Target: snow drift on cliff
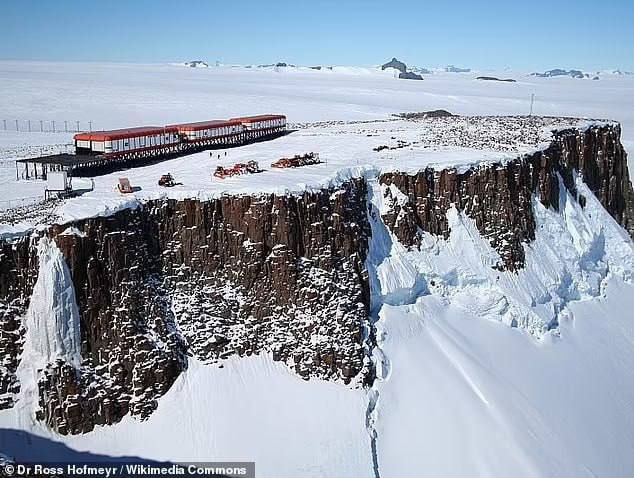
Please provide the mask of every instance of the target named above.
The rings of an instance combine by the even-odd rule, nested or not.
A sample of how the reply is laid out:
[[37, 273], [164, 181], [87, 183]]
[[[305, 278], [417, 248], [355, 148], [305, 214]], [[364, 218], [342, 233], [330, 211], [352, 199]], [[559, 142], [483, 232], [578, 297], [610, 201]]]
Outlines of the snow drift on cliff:
[[[436, 295], [463, 307], [476, 316], [501, 321], [511, 326], [525, 329], [537, 337], [542, 337], [551, 330], [556, 329], [561, 318], [567, 315], [567, 306], [570, 301], [593, 298], [601, 294], [607, 276], [617, 276], [629, 282], [634, 270], [634, 250], [632, 240], [605, 210], [581, 179], [577, 178], [576, 185], [580, 193], [587, 198], [587, 203], [583, 209], [560, 182], [559, 212], [547, 208], [536, 198], [532, 201], [536, 222], [536, 240], [524, 245], [526, 252], [526, 267], [517, 273], [501, 272], [494, 267], [500, 260], [499, 255], [479, 233], [472, 219], [454, 209], [450, 210], [448, 216], [451, 233], [448, 241], [424, 232], [421, 249], [407, 249], [389, 232], [376, 224], [373, 242], [383, 245], [381, 250], [376, 250], [373, 259], [376, 272], [375, 290], [384, 304], [397, 305], [412, 303], [421, 295]], [[377, 213], [387, 212], [382, 200], [385, 189], [389, 187], [392, 193], [403, 195], [393, 186], [374, 187], [373, 199]]]
[[80, 316], [75, 297], [75, 292], [70, 271], [62, 254], [53, 240], [43, 237], [38, 244], [39, 274], [33, 290], [29, 308], [25, 318], [25, 326], [26, 330], [21, 361], [17, 371], [21, 387], [16, 408], [17, 414], [17, 423], [23, 423], [27, 428], [35, 424], [34, 414], [38, 406], [38, 395], [37, 384], [40, 370], [55, 360], [63, 360], [75, 366], [80, 364], [81, 339], [80, 334]]
[[26, 323], [27, 335], [25, 343], [25, 353], [29, 358], [32, 366], [40, 366], [58, 359], [62, 359], [78, 365], [80, 358], [80, 344], [79, 313], [75, 298], [75, 293], [70, 271], [61, 252], [50, 238], [44, 237], [39, 242], [38, 249], [40, 272], [32, 294], [30, 307], [26, 317]]

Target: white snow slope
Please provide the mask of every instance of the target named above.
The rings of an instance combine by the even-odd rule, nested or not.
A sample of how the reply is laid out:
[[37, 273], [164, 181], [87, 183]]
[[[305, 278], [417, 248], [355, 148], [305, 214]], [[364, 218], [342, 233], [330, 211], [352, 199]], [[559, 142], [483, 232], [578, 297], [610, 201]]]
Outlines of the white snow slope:
[[[370, 392], [318, 381], [303, 381], [267, 356], [228, 360], [222, 369], [193, 361], [145, 423], [128, 417], [120, 424], [77, 437], [57, 437], [31, 420], [33, 383], [28, 381], [24, 365], [19, 372], [26, 383], [17, 408], [0, 413], [0, 426], [24, 431], [68, 445], [69, 449], [113, 456], [129, 455], [161, 460], [255, 460], [259, 477], [383, 477], [422, 476], [630, 477], [634, 472], [634, 245], [581, 183], [577, 184], [589, 203], [583, 211], [567, 194], [561, 194], [560, 214], [544, 209], [536, 200], [537, 240], [527, 248], [527, 268], [516, 275], [491, 270], [496, 254], [478, 235], [470, 220], [454, 210], [448, 214], [453, 228], [449, 240], [427, 237], [420, 252], [405, 251], [379, 220], [372, 220], [373, 234], [368, 264], [379, 344], [374, 354], [381, 377]], [[436, 74], [421, 82], [408, 82], [377, 74], [265, 71], [225, 68], [192, 69], [173, 66], [0, 63], [0, 94], [7, 115], [25, 119], [42, 113], [73, 118], [81, 113], [102, 127], [165, 123], [270, 111], [287, 113], [290, 121], [376, 119], [395, 112], [441, 108], [464, 114], [525, 114], [530, 92], [537, 92], [537, 113], [611, 118], [622, 122], [626, 147], [634, 141], [634, 78], [608, 76], [599, 81], [518, 77], [518, 84], [476, 82], [471, 75]], [[72, 293], [59, 300], [39, 284], [66, 279], [53, 248], [42, 246], [43, 266], [28, 317], [27, 350], [42, 350], [62, 309], [68, 323], [52, 330], [67, 330], [53, 348], [71, 361], [75, 314]], [[0, 435], [0, 452], [21, 458], [52, 457], [48, 447], [36, 447], [32, 435]], [[278, 147], [251, 145], [238, 155], [279, 154]], [[377, 211], [382, 209], [380, 186], [373, 184], [370, 200]], [[311, 179], [299, 171], [291, 184], [317, 182], [319, 172]], [[376, 436], [376, 466], [373, 462], [371, 436]], [[290, 148], [319, 144], [308, 138]], [[25, 144], [39, 144], [33, 135], [24, 137]], [[334, 155], [336, 147], [329, 143], [322, 146]], [[48, 310], [50, 322], [41, 320]]]
[[[370, 273], [376, 273], [373, 285], [382, 368], [384, 377], [375, 387], [379, 397], [375, 416], [380, 476], [408, 476], [415, 465], [441, 477], [486, 476], [565, 477], [594, 476], [627, 477], [634, 471], [634, 415], [630, 407], [634, 400], [633, 293], [634, 247], [630, 238], [608, 215], [593, 196], [584, 210], [561, 188], [560, 215], [533, 201], [537, 216], [536, 240], [527, 248], [527, 267], [516, 275], [492, 270], [497, 255], [479, 235], [471, 220], [454, 210], [448, 214], [452, 233], [447, 241], [427, 235], [421, 251], [406, 251], [380, 223], [374, 223]], [[374, 205], [380, 210], [381, 195], [379, 187], [373, 195]], [[581, 193], [588, 194], [587, 187], [578, 181]], [[530, 340], [526, 330], [539, 338]]]

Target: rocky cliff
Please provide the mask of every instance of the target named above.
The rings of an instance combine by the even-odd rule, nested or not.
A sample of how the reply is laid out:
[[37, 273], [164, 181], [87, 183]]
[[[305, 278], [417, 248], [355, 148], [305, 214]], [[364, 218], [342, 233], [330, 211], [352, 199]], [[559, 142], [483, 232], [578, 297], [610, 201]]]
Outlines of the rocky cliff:
[[[284, 361], [304, 378], [316, 377], [364, 384], [373, 377], [368, 351], [371, 334], [368, 319], [369, 294], [365, 262], [368, 246], [365, 183], [360, 180], [344, 184], [341, 188], [294, 196], [227, 196], [211, 201], [151, 201], [142, 208], [122, 211], [109, 217], [89, 219], [62, 226], [54, 226], [39, 234], [53, 237], [69, 267], [81, 320], [81, 367], [76, 367], [63, 360], [53, 360], [39, 373], [39, 419], [61, 434], [89, 432], [95, 425], [117, 423], [127, 412], [145, 419], [156, 407], [156, 399], [166, 392], [187, 364], [187, 353], [209, 363], [229, 357], [271, 352], [275, 360]], [[0, 347], [6, 364], [0, 376], [3, 407], [11, 406], [19, 389], [16, 372], [24, 331], [22, 325], [38, 270], [37, 252], [32, 243], [38, 241], [38, 234], [3, 246], [0, 258], [0, 289], [2, 304]]]
[[34, 245], [30, 238], [23, 238], [16, 244], [0, 241], [0, 355], [1, 359], [0, 372], [0, 410], [11, 407], [14, 403], [14, 398], [20, 387], [16, 375], [18, 364], [18, 359], [22, 351], [24, 329], [23, 318], [27, 310], [35, 281], [37, 277], [37, 258]]
[[479, 231], [499, 253], [501, 261], [498, 265], [499, 269], [516, 270], [524, 266], [524, 243], [535, 239], [535, 222], [531, 200], [535, 195], [543, 204], [555, 210], [559, 210], [560, 183], [584, 205], [586, 199], [577, 194], [574, 178], [578, 173], [614, 219], [634, 237], [634, 194], [629, 178], [626, 154], [620, 142], [620, 128], [617, 124], [588, 128], [584, 133], [573, 129], [557, 132], [548, 148], [506, 163], [485, 164], [462, 172], [452, 168], [439, 170], [428, 168], [414, 175], [396, 172], [383, 174], [379, 179], [390, 207], [383, 215], [383, 220], [402, 243], [410, 247], [416, 247], [420, 240], [422, 231], [446, 237], [450, 232], [447, 219], [447, 211], [454, 206], [474, 220]]
[[[317, 378], [361, 386], [372, 383], [375, 374], [370, 356], [374, 340], [369, 312], [370, 296], [366, 265], [370, 236], [366, 181], [358, 178], [334, 188], [288, 196], [267, 195], [223, 196], [213, 200], [158, 200], [113, 215], [52, 226], [11, 242], [0, 242], [0, 408], [10, 408], [20, 396], [19, 367], [23, 345], [35, 331], [24, 330], [40, 266], [37, 244], [47, 235], [52, 247], [59, 249], [72, 277], [72, 287], [80, 316], [81, 364], [74, 364], [55, 356], [37, 373], [37, 418], [61, 434], [84, 433], [99, 425], [115, 423], [128, 413], [144, 419], [151, 414], [160, 398], [187, 367], [189, 356], [220, 367], [226, 358], [267, 352], [306, 379]], [[585, 182], [618, 223], [634, 236], [634, 197], [617, 125], [606, 125], [582, 131], [572, 130], [559, 131], [548, 148], [509, 162], [483, 165], [462, 171], [426, 169], [416, 174], [384, 173], [379, 178], [387, 206], [381, 219], [402, 243], [415, 249], [423, 232], [448, 237], [447, 211], [454, 206], [465, 213], [500, 254], [499, 269], [516, 270], [524, 266], [524, 244], [535, 239], [534, 199], [557, 211], [561, 192], [567, 190], [583, 205], [586, 199], [576, 192], [577, 176]]]

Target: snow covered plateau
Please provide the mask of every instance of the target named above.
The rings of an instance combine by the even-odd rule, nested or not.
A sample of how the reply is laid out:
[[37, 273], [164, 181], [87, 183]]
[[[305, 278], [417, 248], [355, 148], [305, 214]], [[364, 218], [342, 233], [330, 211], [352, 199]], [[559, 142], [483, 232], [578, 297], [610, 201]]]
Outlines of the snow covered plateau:
[[[293, 132], [275, 140], [187, 156], [95, 177], [93, 190], [73, 199], [40, 204], [44, 182], [16, 179], [15, 159], [68, 149], [73, 133], [0, 130], [0, 454], [14, 460], [107, 460], [115, 456], [166, 461], [255, 461], [258, 477], [503, 477], [633, 477], [634, 473], [634, 194], [631, 184], [634, 137], [634, 75], [602, 75], [599, 82], [566, 77], [540, 78], [517, 72], [436, 73], [412, 82], [376, 68], [301, 69], [64, 63], [0, 62], [0, 121], [92, 122], [94, 129], [195, 121], [262, 113], [286, 114]], [[216, 166], [257, 160], [265, 172], [219, 180], [210, 176]], [[268, 167], [277, 158], [318, 151], [322, 164], [280, 171]], [[436, 110], [449, 110], [455, 117], [405, 118], [395, 114]], [[125, 197], [113, 188], [122, 175], [138, 189]], [[182, 184], [167, 190], [156, 185], [160, 175], [169, 172]], [[477, 81], [481, 74], [516, 78], [515, 83]], [[74, 187], [87, 187], [89, 179], [74, 177]], [[535, 117], [527, 117], [533, 92]]]

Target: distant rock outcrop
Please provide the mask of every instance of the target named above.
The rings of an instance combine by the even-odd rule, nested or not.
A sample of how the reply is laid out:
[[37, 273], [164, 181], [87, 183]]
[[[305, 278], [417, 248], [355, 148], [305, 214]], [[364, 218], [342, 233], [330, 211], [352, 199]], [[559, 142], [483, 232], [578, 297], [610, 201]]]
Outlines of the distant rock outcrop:
[[408, 72], [403, 72], [399, 73], [399, 79], [404, 79], [423, 80], [423, 77], [419, 74], [415, 73], [411, 71], [406, 71]]
[[268, 64], [262, 64], [256, 66], [259, 68], [295, 68], [298, 66], [297, 65], [289, 63], [283, 61], [279, 61], [279, 62]]
[[381, 69], [384, 70], [388, 68], [394, 68], [401, 72], [401, 73], [405, 73], [407, 70], [407, 65], [404, 63], [398, 60], [394, 57], [392, 60], [386, 63], [381, 66]]
[[185, 62], [184, 65], [186, 66], [194, 68], [207, 68], [209, 67], [208, 63], [205, 62], [201, 60], [193, 60], [195, 61]]
[[501, 79], [496, 77], [488, 76], [480, 76], [476, 78], [477, 80], [490, 81], [509, 82], [517, 82], [515, 81], [517, 80], [508, 78], [506, 79]]
[[406, 119], [423, 119], [430, 118], [451, 117], [455, 115], [445, 110], [439, 109], [438, 110], [434, 110], [422, 112], [417, 112], [401, 113], [394, 116]]
[[404, 79], [423, 80], [423, 77], [419, 74], [412, 71], [408, 71], [407, 65], [393, 57], [392, 60], [382, 65], [380, 69], [384, 70], [388, 68], [393, 68], [399, 71], [399, 78]]
[[590, 75], [585, 75], [582, 71], [573, 69], [569, 70], [561, 69], [552, 69], [542, 73], [536, 72], [531, 74], [531, 76], [539, 77], [544, 78], [562, 76], [569, 76], [572, 78], [584, 78]]

